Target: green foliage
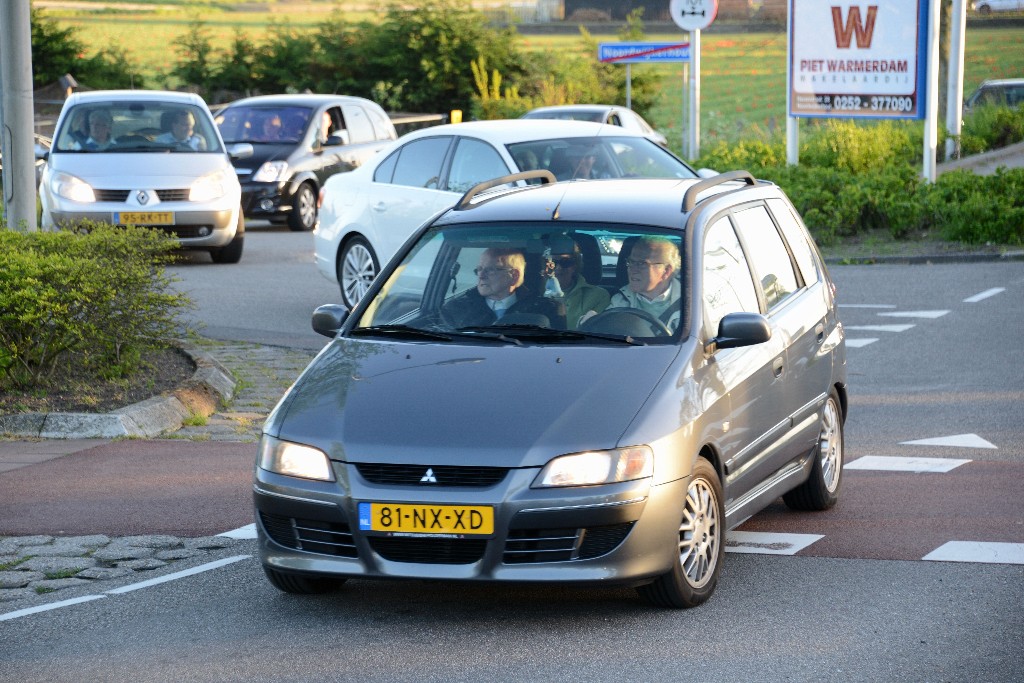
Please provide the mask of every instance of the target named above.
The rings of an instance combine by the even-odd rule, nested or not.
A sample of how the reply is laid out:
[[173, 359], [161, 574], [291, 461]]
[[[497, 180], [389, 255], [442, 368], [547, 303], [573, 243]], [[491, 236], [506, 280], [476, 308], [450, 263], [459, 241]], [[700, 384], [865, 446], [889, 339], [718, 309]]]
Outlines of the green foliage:
[[930, 218], [931, 223], [939, 229], [945, 239], [975, 244], [991, 243], [1015, 245], [1024, 245], [1024, 169], [1001, 169], [991, 176], [978, 176], [967, 171], [959, 170], [943, 174], [923, 198], [923, 209]]
[[907, 124], [887, 120], [876, 122], [859, 122], [849, 119], [826, 119], [801, 147], [800, 162], [813, 166], [843, 169], [856, 173], [863, 173], [882, 170], [893, 165], [913, 164], [920, 155], [910, 143], [911, 137]]
[[138, 368], [142, 349], [166, 347], [168, 340], [180, 334], [179, 314], [193, 305], [187, 297], [171, 290], [172, 279], [162, 270], [177, 248], [176, 241], [159, 232], [140, 228], [118, 228], [104, 223], [85, 223], [76, 231], [21, 233], [0, 228], [0, 383], [19, 388], [45, 385], [60, 361], [73, 353], [95, 377], [108, 379], [127, 376]]
[[977, 108], [964, 118], [961, 133], [961, 154], [965, 156], [975, 154], [1002, 147], [1024, 140], [1024, 104], [1014, 108], [995, 106], [985, 106]]
[[[175, 39], [173, 43], [179, 56], [179, 60], [176, 66], [167, 75], [182, 82], [195, 85], [203, 92], [209, 92], [214, 80], [212, 57], [213, 50], [209, 31], [197, 14], [189, 23], [189, 29], [187, 33]], [[165, 86], [169, 80], [165, 77]]]
[[79, 83], [95, 88], [144, 88], [143, 78], [135, 72], [122, 48], [110, 46], [101, 49], [91, 56], [86, 56], [84, 43], [78, 38], [73, 28], [62, 28], [54, 21], [49, 20], [41, 10], [32, 9], [30, 15], [33, 76], [33, 86], [37, 88], [50, 84], [66, 74], [72, 74]]

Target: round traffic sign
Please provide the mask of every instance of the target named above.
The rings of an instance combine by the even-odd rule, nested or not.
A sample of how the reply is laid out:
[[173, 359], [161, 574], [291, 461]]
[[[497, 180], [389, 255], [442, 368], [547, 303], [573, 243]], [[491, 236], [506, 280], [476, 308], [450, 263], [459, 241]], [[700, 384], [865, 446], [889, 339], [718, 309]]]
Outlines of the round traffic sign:
[[669, 10], [673, 21], [684, 30], [691, 31], [704, 29], [711, 24], [717, 14], [718, 0], [671, 0]]

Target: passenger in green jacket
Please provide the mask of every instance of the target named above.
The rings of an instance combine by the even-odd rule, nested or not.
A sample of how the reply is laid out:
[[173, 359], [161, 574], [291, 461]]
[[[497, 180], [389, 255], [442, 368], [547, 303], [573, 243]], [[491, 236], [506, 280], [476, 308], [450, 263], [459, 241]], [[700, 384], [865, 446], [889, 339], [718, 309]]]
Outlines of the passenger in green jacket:
[[552, 253], [550, 259], [553, 269], [553, 274], [559, 285], [562, 292], [562, 299], [566, 307], [567, 329], [577, 329], [582, 319], [601, 312], [609, 305], [610, 295], [606, 290], [599, 286], [589, 284], [580, 273], [582, 266], [582, 257], [578, 245], [573, 244], [572, 252]]

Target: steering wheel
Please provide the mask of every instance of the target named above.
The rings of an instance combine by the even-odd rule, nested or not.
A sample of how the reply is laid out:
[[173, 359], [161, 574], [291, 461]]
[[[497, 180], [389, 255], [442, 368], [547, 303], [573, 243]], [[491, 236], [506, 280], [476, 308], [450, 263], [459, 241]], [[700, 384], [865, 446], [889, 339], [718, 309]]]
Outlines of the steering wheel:
[[[672, 336], [672, 331], [661, 320], [649, 313], [640, 309], [628, 308], [614, 308], [603, 311], [587, 320], [578, 328], [583, 331], [597, 331], [615, 334], [627, 334], [631, 336]], [[630, 317], [637, 318], [648, 324], [651, 329], [651, 334], [639, 334], [624, 328], [634, 325], [637, 321], [623, 320]]]

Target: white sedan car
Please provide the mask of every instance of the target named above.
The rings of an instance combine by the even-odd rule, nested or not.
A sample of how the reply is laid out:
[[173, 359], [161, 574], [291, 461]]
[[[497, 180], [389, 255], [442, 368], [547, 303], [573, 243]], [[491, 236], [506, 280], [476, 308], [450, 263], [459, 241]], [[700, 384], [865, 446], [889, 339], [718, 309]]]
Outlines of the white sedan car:
[[351, 309], [362, 296], [382, 267], [420, 226], [437, 213], [454, 205], [462, 194], [480, 182], [521, 171], [548, 170], [560, 181], [593, 178], [645, 177], [652, 178], [694, 178], [699, 176], [691, 167], [643, 135], [609, 125], [577, 121], [529, 120], [520, 119], [453, 124], [422, 129], [405, 135], [360, 168], [330, 177], [321, 190], [321, 221], [314, 233], [315, 260], [322, 275], [339, 284], [343, 304]]
[[558, 105], [535, 108], [521, 117], [528, 119], [551, 119], [574, 120], [600, 122], [621, 127], [627, 130], [641, 134], [647, 137], [663, 147], [667, 147], [667, 138], [661, 133], [656, 130], [641, 116], [629, 108], [616, 105], [594, 104], [574, 104], [572, 105]]

